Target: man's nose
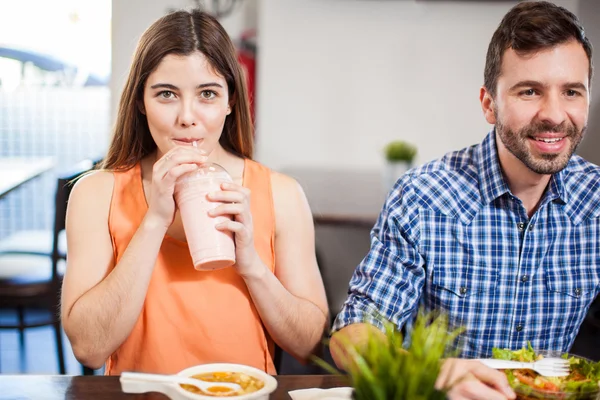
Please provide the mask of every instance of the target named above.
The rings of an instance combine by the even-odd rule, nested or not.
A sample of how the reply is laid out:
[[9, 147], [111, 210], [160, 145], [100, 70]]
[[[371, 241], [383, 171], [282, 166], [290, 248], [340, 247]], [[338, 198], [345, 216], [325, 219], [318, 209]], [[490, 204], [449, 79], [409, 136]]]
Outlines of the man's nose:
[[549, 94], [544, 97], [542, 101], [540, 109], [538, 113], [538, 119], [541, 121], [553, 126], [560, 125], [564, 121], [566, 117], [566, 113], [563, 105], [563, 101], [558, 94]]

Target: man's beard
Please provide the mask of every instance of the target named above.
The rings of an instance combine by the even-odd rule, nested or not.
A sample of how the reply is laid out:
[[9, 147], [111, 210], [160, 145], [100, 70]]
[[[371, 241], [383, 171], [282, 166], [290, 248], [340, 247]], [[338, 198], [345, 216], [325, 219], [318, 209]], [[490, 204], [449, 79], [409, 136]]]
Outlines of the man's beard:
[[[495, 126], [499, 138], [507, 149], [511, 153], [533, 172], [540, 174], [554, 174], [565, 168], [583, 137], [586, 127], [580, 131], [572, 124], [565, 121], [559, 125], [554, 125], [542, 122], [533, 122], [526, 126], [516, 132], [511, 130], [501, 123], [497, 110], [496, 115], [497, 122]], [[545, 132], [562, 133], [566, 134], [563, 140], [569, 139], [569, 147], [566, 152], [554, 153], [543, 153], [539, 155], [534, 155], [529, 148], [528, 140], [537, 134]]]

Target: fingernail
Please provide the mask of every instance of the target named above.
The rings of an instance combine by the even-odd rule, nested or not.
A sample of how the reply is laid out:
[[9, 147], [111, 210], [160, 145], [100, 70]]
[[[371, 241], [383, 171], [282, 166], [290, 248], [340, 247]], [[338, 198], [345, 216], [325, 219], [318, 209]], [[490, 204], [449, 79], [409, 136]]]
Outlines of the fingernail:
[[512, 399], [516, 398], [516, 395], [514, 391], [510, 386], [506, 386], [505, 389], [505, 393], [508, 397]]

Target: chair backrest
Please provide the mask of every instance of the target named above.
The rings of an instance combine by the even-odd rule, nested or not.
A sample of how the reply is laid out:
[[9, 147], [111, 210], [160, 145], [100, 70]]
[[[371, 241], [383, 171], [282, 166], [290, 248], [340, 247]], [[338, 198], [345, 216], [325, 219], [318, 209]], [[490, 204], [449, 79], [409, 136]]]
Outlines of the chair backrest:
[[86, 159], [77, 163], [59, 174], [57, 181], [57, 186], [55, 200], [55, 211], [53, 235], [52, 260], [52, 279], [55, 281], [59, 279], [57, 269], [59, 260], [65, 259], [65, 255], [60, 253], [59, 248], [59, 235], [65, 228], [66, 216], [68, 201], [70, 195], [73, 187], [76, 182], [83, 174], [92, 170], [99, 163], [90, 159]]

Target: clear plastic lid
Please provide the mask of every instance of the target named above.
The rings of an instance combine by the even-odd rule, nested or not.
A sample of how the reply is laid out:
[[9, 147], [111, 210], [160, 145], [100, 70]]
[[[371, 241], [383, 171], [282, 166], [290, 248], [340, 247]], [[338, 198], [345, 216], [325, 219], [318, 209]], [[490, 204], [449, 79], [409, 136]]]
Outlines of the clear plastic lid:
[[228, 172], [220, 165], [215, 163], [208, 162], [202, 164], [198, 166], [196, 170], [189, 172], [181, 176], [177, 181], [177, 183], [189, 182], [189, 181], [201, 179], [217, 179], [231, 181], [232, 179]]

